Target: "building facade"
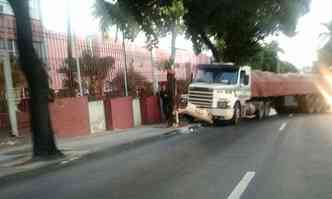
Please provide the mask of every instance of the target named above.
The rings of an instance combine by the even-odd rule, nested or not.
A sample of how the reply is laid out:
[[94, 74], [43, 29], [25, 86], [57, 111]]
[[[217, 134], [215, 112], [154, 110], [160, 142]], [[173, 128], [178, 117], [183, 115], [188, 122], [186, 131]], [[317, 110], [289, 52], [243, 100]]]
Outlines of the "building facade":
[[[17, 57], [18, 55], [17, 47], [16, 42], [16, 23], [14, 14], [9, 4], [6, 0], [0, 0], [0, 50], [7, 51], [13, 57]], [[42, 59], [46, 65], [47, 61], [46, 57], [45, 36], [42, 23], [42, 19], [40, 9], [40, 0], [30, 0], [30, 12], [33, 34], [33, 44], [38, 54]], [[22, 97], [22, 90], [26, 90], [25, 87], [27, 87], [25, 81], [18, 81], [21, 83], [14, 85], [17, 92], [17, 98]], [[22, 79], [21, 77], [17, 77], [16, 68], [17, 63], [12, 63], [12, 67], [13, 73], [14, 84], [16, 83], [15, 79]], [[0, 94], [0, 100], [3, 100], [5, 95], [4, 89], [1, 89]], [[0, 83], [0, 87], [4, 87], [4, 83], [2, 80]]]
[[[8, 50], [12, 54], [17, 55], [16, 39], [15, 32], [16, 27], [15, 22], [15, 18], [12, 10], [9, 4], [6, 0], [0, 0], [0, 50]], [[43, 57], [46, 53], [42, 51], [46, 48], [43, 47], [44, 43], [44, 34], [42, 22], [42, 17], [40, 9], [40, 0], [30, 0], [30, 13], [32, 24], [34, 45], [38, 54]]]

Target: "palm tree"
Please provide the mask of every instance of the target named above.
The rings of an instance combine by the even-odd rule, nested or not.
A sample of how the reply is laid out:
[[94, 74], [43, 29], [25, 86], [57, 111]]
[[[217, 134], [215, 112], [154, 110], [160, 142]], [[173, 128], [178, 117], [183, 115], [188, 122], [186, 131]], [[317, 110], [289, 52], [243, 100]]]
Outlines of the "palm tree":
[[94, 16], [100, 20], [100, 26], [101, 30], [105, 33], [109, 31], [111, 27], [116, 26], [116, 31], [120, 30], [122, 33], [122, 47], [124, 59], [124, 78], [125, 96], [129, 95], [128, 94], [128, 80], [127, 75], [128, 71], [127, 66], [126, 40], [128, 39], [132, 41], [135, 39], [139, 32], [139, 26], [134, 17], [123, 7], [121, 5], [117, 0], [115, 3], [107, 2], [103, 0], [97, 0], [95, 3], [93, 12]]

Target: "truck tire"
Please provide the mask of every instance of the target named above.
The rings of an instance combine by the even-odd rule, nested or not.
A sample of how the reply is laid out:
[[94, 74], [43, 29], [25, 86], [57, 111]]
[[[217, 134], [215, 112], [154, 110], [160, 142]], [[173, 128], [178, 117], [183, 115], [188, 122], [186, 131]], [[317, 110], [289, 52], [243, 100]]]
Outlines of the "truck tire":
[[283, 97], [278, 97], [274, 99], [274, 107], [276, 110], [278, 114], [282, 114], [287, 113], [287, 110], [284, 104], [285, 104], [285, 98]]
[[255, 114], [256, 115], [256, 119], [258, 120], [262, 120], [264, 118], [265, 114], [265, 104], [266, 103], [262, 102], [258, 105], [258, 108]]
[[265, 102], [264, 105], [264, 117], [269, 117], [271, 112], [271, 106], [270, 102]]
[[240, 122], [241, 116], [241, 107], [239, 103], [237, 102], [234, 107], [234, 112], [233, 117], [230, 122], [232, 125], [236, 125]]

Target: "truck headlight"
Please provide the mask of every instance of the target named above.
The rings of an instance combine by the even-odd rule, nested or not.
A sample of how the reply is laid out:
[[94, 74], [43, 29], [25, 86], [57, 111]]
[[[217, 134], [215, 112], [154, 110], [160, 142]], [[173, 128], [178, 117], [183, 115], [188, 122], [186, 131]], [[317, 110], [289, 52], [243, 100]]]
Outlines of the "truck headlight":
[[218, 101], [217, 106], [219, 108], [220, 108], [224, 109], [229, 108], [229, 102], [227, 101]]

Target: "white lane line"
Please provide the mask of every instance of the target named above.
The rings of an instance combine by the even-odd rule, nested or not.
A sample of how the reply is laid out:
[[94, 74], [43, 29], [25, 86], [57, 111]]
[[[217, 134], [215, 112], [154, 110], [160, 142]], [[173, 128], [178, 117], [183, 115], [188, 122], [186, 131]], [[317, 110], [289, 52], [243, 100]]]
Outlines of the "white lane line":
[[241, 180], [237, 185], [232, 192], [228, 197], [227, 199], [240, 199], [242, 195], [248, 186], [251, 181], [254, 177], [256, 173], [251, 171], [252, 172], [247, 172]]
[[79, 156], [75, 156], [73, 157], [69, 158], [71, 159], [61, 161], [60, 163], [61, 165], [70, 163], [70, 162], [80, 159], [80, 157]]
[[286, 127], [287, 126], [287, 122], [284, 122], [279, 129], [279, 131], [283, 131]]

